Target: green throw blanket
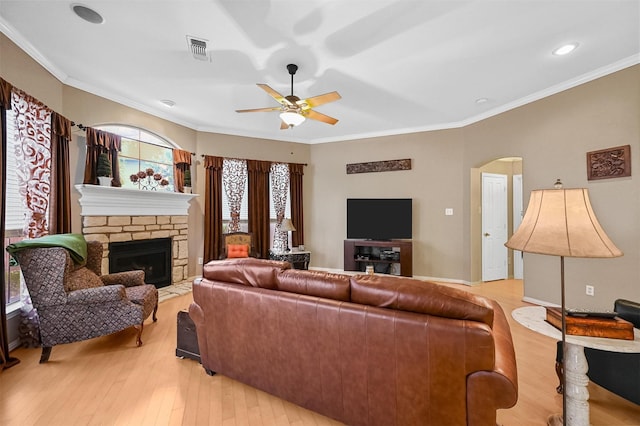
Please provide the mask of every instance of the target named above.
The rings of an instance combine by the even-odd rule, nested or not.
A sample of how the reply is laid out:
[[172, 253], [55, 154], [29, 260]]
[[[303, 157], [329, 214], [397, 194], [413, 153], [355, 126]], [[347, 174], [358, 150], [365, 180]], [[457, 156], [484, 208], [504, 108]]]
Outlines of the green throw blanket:
[[62, 247], [68, 250], [72, 259], [76, 264], [83, 265], [86, 263], [87, 253], [87, 244], [82, 234], [54, 234], [32, 239], [26, 239], [16, 243], [11, 244], [6, 247], [7, 252], [12, 255], [17, 252], [24, 249], [33, 248]]

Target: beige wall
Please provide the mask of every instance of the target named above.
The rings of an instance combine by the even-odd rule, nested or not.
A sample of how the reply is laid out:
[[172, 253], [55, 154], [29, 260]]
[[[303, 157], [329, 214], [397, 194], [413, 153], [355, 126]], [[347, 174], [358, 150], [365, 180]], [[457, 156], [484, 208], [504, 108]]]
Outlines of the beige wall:
[[[471, 282], [478, 280], [478, 261], [473, 242], [478, 236], [473, 226], [472, 207], [477, 196], [473, 175], [484, 165], [498, 158], [515, 156], [523, 158], [525, 200], [532, 189], [551, 187], [556, 178], [561, 178], [567, 187], [589, 187], [594, 208], [602, 224], [613, 240], [626, 253], [623, 258], [599, 260], [566, 259], [567, 297], [570, 305], [611, 309], [614, 298], [621, 297], [640, 300], [640, 188], [637, 175], [627, 178], [586, 181], [585, 152], [630, 143], [633, 163], [640, 165], [640, 66], [635, 66], [564, 92], [482, 121], [464, 128], [314, 145], [306, 145], [199, 132], [172, 123], [64, 85], [58, 81], [0, 34], [0, 76], [36, 97], [74, 121], [89, 125], [119, 123], [139, 126], [172, 140], [182, 148], [198, 153], [194, 168], [195, 192], [203, 194], [205, 181], [200, 154], [309, 163], [305, 171], [305, 245], [313, 252], [311, 266], [341, 268], [343, 264], [343, 241], [346, 235], [346, 197], [410, 197], [414, 199], [414, 275]], [[525, 297], [559, 303], [559, 259], [545, 256], [525, 255]], [[200, 195], [189, 210], [190, 271], [199, 272], [194, 260], [202, 255], [203, 212], [204, 195]], [[403, 171], [346, 175], [345, 164], [403, 158], [412, 158], [412, 171]], [[74, 183], [80, 182], [84, 151], [77, 137], [70, 156], [76, 165]], [[595, 285], [597, 297], [584, 296], [584, 284]], [[444, 208], [453, 208], [454, 216], [444, 216]], [[79, 232], [79, 217], [74, 217], [74, 231]]]

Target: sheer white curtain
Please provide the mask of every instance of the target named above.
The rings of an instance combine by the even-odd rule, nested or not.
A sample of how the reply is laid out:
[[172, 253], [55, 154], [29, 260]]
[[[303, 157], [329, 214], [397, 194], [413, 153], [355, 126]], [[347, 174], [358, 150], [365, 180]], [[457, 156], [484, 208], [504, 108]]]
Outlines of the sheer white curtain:
[[289, 166], [285, 163], [272, 163], [270, 172], [272, 199], [276, 216], [276, 224], [273, 241], [273, 249], [276, 251], [284, 251], [288, 246], [288, 233], [280, 230], [281, 225], [284, 218], [289, 188]]
[[244, 190], [247, 177], [247, 167], [246, 160], [224, 158], [223, 162], [222, 177], [223, 186], [227, 197], [231, 219], [228, 226], [228, 232], [236, 232], [240, 231], [240, 213], [242, 201], [244, 194]]

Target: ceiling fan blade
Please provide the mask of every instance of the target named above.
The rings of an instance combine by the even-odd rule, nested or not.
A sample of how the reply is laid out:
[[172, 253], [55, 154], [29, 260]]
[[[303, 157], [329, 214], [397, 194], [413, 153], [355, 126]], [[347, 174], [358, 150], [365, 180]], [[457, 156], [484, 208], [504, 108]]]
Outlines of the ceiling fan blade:
[[286, 105], [293, 105], [289, 100], [266, 84], [262, 84], [258, 83], [257, 85], [265, 91], [271, 96], [278, 102], [281, 104]]
[[265, 108], [247, 109], [241, 110], [237, 110], [235, 111], [239, 113], [252, 112], [261, 112], [276, 111], [281, 110], [281, 107], [267, 107]]
[[312, 97], [301, 101], [307, 104], [309, 108], [311, 108], [341, 99], [341, 97], [337, 91], [332, 92], [321, 95]]
[[323, 122], [328, 124], [335, 125], [339, 120], [321, 113], [317, 112], [313, 110], [309, 109], [309, 110], [304, 111], [303, 116], [304, 114], [307, 118]]
[[282, 130], [289, 129], [290, 126], [288, 124], [281, 120], [281, 122], [280, 129]]

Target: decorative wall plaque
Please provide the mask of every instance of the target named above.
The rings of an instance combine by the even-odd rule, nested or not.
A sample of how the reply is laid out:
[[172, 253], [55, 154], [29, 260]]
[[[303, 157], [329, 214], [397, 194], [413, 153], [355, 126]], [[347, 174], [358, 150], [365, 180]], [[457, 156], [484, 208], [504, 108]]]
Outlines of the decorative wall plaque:
[[631, 176], [631, 166], [630, 145], [616, 147], [595, 151], [587, 152], [587, 168], [588, 180], [604, 179]]
[[347, 174], [367, 173], [392, 171], [403, 170], [411, 170], [411, 159], [402, 159], [400, 160], [394, 160], [371, 162], [347, 164], [346, 169]]

